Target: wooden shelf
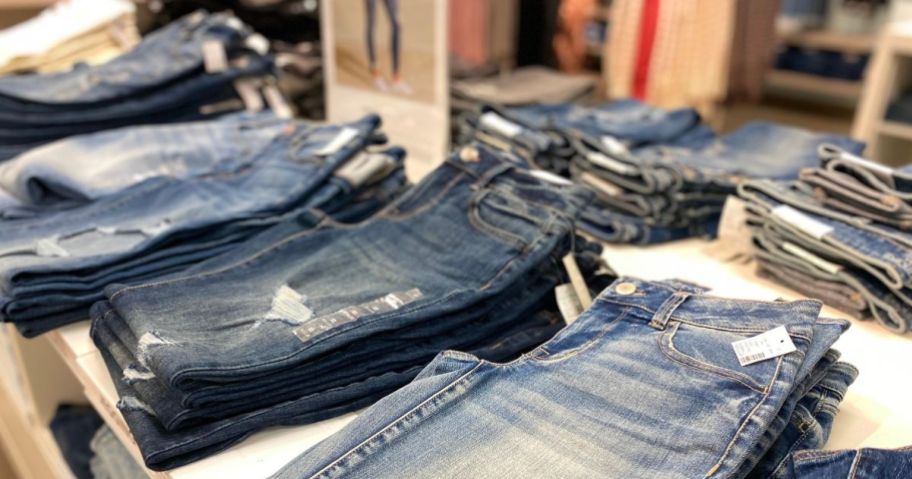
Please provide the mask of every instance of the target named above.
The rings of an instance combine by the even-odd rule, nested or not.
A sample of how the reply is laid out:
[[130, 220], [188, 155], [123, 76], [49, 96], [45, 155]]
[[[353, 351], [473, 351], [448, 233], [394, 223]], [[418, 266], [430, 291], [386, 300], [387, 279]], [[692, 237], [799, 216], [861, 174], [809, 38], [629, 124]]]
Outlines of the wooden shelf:
[[860, 35], [845, 34], [826, 30], [812, 30], [814, 31], [797, 32], [780, 36], [779, 40], [783, 43], [793, 46], [842, 52], [852, 54], [865, 54], [871, 52], [876, 41], [876, 37], [870, 34]]
[[881, 124], [879, 131], [881, 134], [910, 141], [912, 141], [912, 124], [894, 121], [884, 120]]
[[[338, 430], [356, 417], [355, 412], [338, 417], [305, 426], [272, 428], [256, 433], [239, 444], [213, 456], [179, 468], [164, 472], [145, 471], [154, 479], [196, 479], [240, 477], [254, 479], [268, 477], [301, 453]], [[85, 321], [52, 331], [48, 335], [51, 343], [84, 387], [86, 396], [115, 434], [140, 463], [142, 462], [138, 449], [127, 426], [116, 407], [118, 397], [112, 380], [101, 356], [89, 337], [89, 323]]]
[[766, 74], [766, 84], [771, 87], [831, 96], [853, 99], [860, 97], [863, 82], [830, 78], [814, 75], [784, 70], [773, 69]]

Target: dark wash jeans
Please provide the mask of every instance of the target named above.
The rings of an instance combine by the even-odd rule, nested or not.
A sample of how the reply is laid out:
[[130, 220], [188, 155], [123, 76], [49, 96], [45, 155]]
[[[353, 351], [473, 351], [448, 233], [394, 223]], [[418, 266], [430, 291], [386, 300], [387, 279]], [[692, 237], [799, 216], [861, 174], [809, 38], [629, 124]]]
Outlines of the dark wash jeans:
[[[456, 154], [402, 198], [366, 222], [352, 226], [339, 225], [312, 215], [275, 227], [283, 232], [256, 238], [260, 250], [242, 247], [228, 254], [233, 261], [212, 260], [224, 264], [221, 268], [133, 287], [112, 286], [107, 289], [109, 303], [93, 307], [93, 339], [106, 356], [112, 375], [119, 378], [125, 371], [113, 356], [130, 356], [161, 383], [182, 390], [205, 384], [224, 384], [248, 380], [312, 361], [361, 339], [426, 323], [428, 319], [458, 315], [505, 292], [549, 258], [571, 233], [574, 218], [591, 196], [579, 187], [550, 184], [532, 175], [514, 159], [501, 157], [481, 147], [469, 147]], [[364, 381], [289, 401], [261, 410], [168, 435], [151, 414], [152, 410], [119, 381], [124, 400], [121, 408], [142, 448], [148, 466], [166, 469], [210, 454], [267, 425], [308, 422], [364, 406], [417, 373], [413, 369], [373, 375]], [[193, 284], [226, 299], [211, 304], [234, 304], [234, 312], [198, 309], [198, 295], [179, 295]], [[166, 294], [197, 325], [168, 319], [159, 295]], [[432, 268], [412, 266], [416, 257], [436, 257]]]
[[[302, 207], [320, 207], [307, 204], [312, 195], [321, 196], [323, 187], [344, 194], [343, 182], [329, 181], [334, 172], [373, 141], [380, 118], [369, 116], [357, 122], [342, 125], [310, 126], [301, 125], [275, 139], [249, 163], [232, 172], [189, 178], [154, 178], [80, 208], [16, 222], [17, 226], [0, 232], [0, 262], [3, 266], [0, 299], [2, 314], [7, 320], [26, 320], [58, 311], [63, 312], [80, 305], [84, 308], [97, 299], [103, 287], [111, 282], [145, 280], [173, 272], [172, 268], [198, 262], [218, 254], [226, 247], [281, 221], [282, 216]], [[353, 132], [349, 139], [333, 151], [320, 151], [346, 131]]]
[[223, 45], [229, 53], [239, 48], [246, 37], [251, 34], [250, 30], [230, 14], [210, 14], [198, 10], [147, 36], [135, 48], [113, 60], [97, 66], [79, 65], [71, 71], [52, 74], [11, 76], [0, 79], [0, 111], [15, 111], [21, 113], [55, 113], [61, 110], [78, 110], [90, 105], [109, 105], [121, 99], [143, 93], [180, 80], [187, 75], [203, 71], [203, 42], [214, 41]]

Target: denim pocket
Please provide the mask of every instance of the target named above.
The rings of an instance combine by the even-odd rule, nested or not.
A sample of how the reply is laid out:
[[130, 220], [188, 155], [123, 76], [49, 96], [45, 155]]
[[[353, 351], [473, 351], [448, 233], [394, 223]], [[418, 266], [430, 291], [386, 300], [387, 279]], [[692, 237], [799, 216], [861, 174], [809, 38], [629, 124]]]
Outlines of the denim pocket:
[[469, 218], [472, 225], [481, 232], [519, 250], [523, 249], [528, 245], [534, 243], [553, 220], [551, 212], [544, 208], [538, 208], [508, 192], [490, 189], [485, 189], [474, 194], [470, 204]]
[[735, 331], [711, 328], [671, 320], [658, 340], [661, 351], [670, 359], [681, 365], [735, 381], [757, 392], [764, 393], [775, 378], [781, 358], [774, 358], [745, 366], [741, 366], [731, 343], [756, 335], [756, 332]]

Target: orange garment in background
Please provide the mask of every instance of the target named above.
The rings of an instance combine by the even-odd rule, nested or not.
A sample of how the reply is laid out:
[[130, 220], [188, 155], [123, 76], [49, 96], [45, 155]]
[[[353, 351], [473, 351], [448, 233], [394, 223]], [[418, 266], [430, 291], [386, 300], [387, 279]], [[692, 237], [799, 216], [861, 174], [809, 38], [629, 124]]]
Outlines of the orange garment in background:
[[596, 0], [562, 0], [559, 9], [559, 26], [553, 40], [553, 46], [560, 69], [565, 72], [576, 73], [583, 69], [587, 56], [586, 26], [593, 18], [597, 5]]
[[466, 62], [477, 66], [487, 63], [491, 58], [488, 49], [489, 41], [488, 36], [489, 32], [488, 25], [488, 0], [459, 0], [449, 2], [449, 46], [450, 52]]

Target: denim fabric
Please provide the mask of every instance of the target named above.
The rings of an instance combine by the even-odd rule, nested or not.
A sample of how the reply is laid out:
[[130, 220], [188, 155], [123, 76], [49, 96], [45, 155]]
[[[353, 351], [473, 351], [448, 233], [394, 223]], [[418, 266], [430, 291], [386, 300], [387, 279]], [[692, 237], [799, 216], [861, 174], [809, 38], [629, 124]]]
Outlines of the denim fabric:
[[838, 258], [866, 271], [891, 288], [897, 289], [912, 284], [912, 250], [887, 237], [869, 229], [862, 229], [835, 219], [808, 211], [801, 211], [786, 204], [749, 186], [742, 190], [743, 196], [749, 197], [751, 207], [762, 211], [783, 228], [789, 231], [794, 239], [820, 250], [829, 256]]
[[[590, 196], [581, 188], [548, 183], [531, 174], [515, 161], [478, 146], [463, 149], [384, 211], [361, 224], [347, 227], [310, 214], [277, 226], [223, 256], [161, 281], [131, 287], [115, 285], [106, 289], [109, 300], [94, 306], [92, 336], [102, 351], [124, 399], [121, 408], [151, 468], [167, 468], [203, 457], [269, 425], [308, 422], [361, 407], [407, 382], [440, 350], [455, 346], [475, 350], [495, 348], [502, 356], [512, 348], [533, 346], [557, 330], [552, 322], [535, 322], [532, 314], [561, 278], [541, 271], [553, 270], [568, 247], [574, 218]], [[197, 295], [173, 296], [195, 283], [213, 290], [233, 312], [200, 309]], [[164, 293], [185, 317], [195, 316], [195, 326], [173, 316], [158, 298]], [[436, 256], [433, 269], [408, 267], [413, 257]], [[214, 340], [233, 343], [232, 351], [211, 348]], [[182, 338], [179, 352], [169, 347], [177, 337]]]
[[[796, 178], [801, 168], [817, 161], [817, 150], [822, 144], [836, 143], [852, 151], [859, 151], [863, 145], [844, 138], [814, 134], [806, 131], [765, 123], [751, 123], [704, 146], [689, 148], [665, 144], [650, 145], [631, 150], [622, 145], [605, 142], [599, 143], [583, 137], [570, 140], [578, 153], [569, 166], [569, 174], [573, 179], [594, 189], [598, 194], [598, 201], [588, 209], [602, 208], [606, 214], [590, 213], [587, 231], [606, 241], [658, 242], [689, 236], [714, 233], [726, 196], [735, 192], [735, 186], [749, 177]], [[615, 232], [643, 230], [642, 223], [657, 231], [654, 235]], [[643, 219], [635, 222], [631, 217]]]
[[[40, 140], [62, 135], [73, 129], [78, 132], [90, 128], [104, 128], [144, 121], [153, 123], [143, 117], [161, 117], [166, 118], [192, 115], [207, 116], [207, 109], [213, 109], [215, 114], [239, 110], [244, 107], [235, 90], [234, 81], [246, 77], [259, 77], [273, 73], [274, 63], [272, 58], [249, 54], [238, 59], [235, 66], [220, 72], [195, 75], [144, 94], [126, 98], [110, 105], [100, 105], [72, 111], [43, 112], [34, 114], [0, 111], [0, 139], [13, 144], [26, 143], [30, 139]], [[219, 107], [218, 102], [234, 104]], [[85, 124], [71, 124], [78, 121]]]
[[802, 172], [802, 180], [814, 188], [815, 193], [824, 205], [854, 215], [858, 215], [903, 229], [912, 228], [912, 207], [909, 203], [912, 199], [912, 176], [906, 171], [894, 169], [862, 158], [831, 145], [825, 145], [820, 149], [821, 163], [820, 168], [810, 168]]
[[236, 18], [228, 14], [207, 14], [200, 11], [183, 18], [145, 37], [142, 42], [133, 49], [110, 62], [96, 66], [79, 65], [73, 71], [54, 74], [11, 76], [0, 79], [0, 110], [9, 110], [47, 112], [49, 108], [62, 104], [69, 108], [75, 109], [87, 104], [113, 100], [134, 95], [181, 78], [188, 74], [202, 69], [203, 59], [202, 44], [207, 41], [215, 41], [225, 46], [228, 51], [240, 45], [249, 32]]
[[[0, 160], [7, 159], [44, 144], [64, 137], [133, 125], [201, 120], [244, 109], [245, 103], [235, 88], [235, 82], [244, 79], [274, 80], [275, 70], [273, 59], [256, 50], [253, 33], [231, 14], [207, 14], [201, 11], [188, 16], [148, 36], [133, 50], [109, 62], [96, 66], [80, 65], [68, 72], [45, 75], [27, 75], [0, 79]], [[214, 45], [225, 51], [225, 66], [217, 71], [205, 71], [204, 50]]]
[[[781, 272], [794, 278], [796, 274], [813, 277], [830, 283], [840, 284], [852, 290], [854, 294], [845, 300], [862, 300], [867, 304], [862, 312], [852, 308], [848, 312], [865, 319], [872, 317], [890, 330], [899, 333], [905, 332], [909, 326], [908, 318], [911, 313], [912, 297], [908, 288], [890, 288], [867, 268], [854, 262], [848, 261], [841, 255], [789, 227], [773, 216], [764, 216], [762, 213], [749, 219], [757, 248], [755, 254], [760, 261], [773, 266], [772, 270]], [[809, 292], [814, 289], [816, 281], [801, 288]], [[833, 305], [843, 304], [842, 299]], [[828, 299], [826, 294], [819, 299]]]
[[[322, 206], [308, 201], [331, 201], [335, 196], [361, 194], [360, 185], [347, 185], [345, 178], [333, 179], [332, 174], [373, 140], [380, 119], [372, 116], [350, 124], [321, 126], [298, 126], [292, 131], [285, 130], [246, 164], [235, 170], [188, 178], [153, 178], [84, 206], [27, 220], [16, 221], [17, 228], [3, 231], [0, 258], [3, 282], [0, 297], [4, 318], [15, 321], [34, 318], [88, 304], [100, 298], [101, 289], [110, 282], [148, 280], [216, 255], [235, 244], [281, 221], [296, 209]], [[338, 138], [346, 139], [332, 151], [319, 151]], [[386, 165], [391, 170], [401, 170], [401, 149], [397, 159]], [[337, 201], [333, 207], [344, 213], [346, 204]], [[363, 172], [349, 168], [355, 175]], [[371, 212], [362, 208], [361, 215]]]
[[[342, 430], [297, 458], [273, 477], [280, 478], [325, 477], [595, 477], [724, 477], [733, 475], [792, 390], [810, 344], [819, 307], [817, 302], [769, 303], [720, 299], [677, 289], [671, 285], [621, 278], [598, 297], [592, 307], [553, 339], [515, 362], [496, 364], [459, 352], [443, 352], [408, 386], [381, 400]], [[739, 366], [729, 343], [778, 326], [786, 326], [799, 351], [744, 367]], [[419, 455], [421, 461], [405, 460]]]
[[858, 292], [847, 285], [840, 282], [819, 278], [808, 272], [811, 268], [802, 269], [794, 268], [766, 260], [758, 254], [757, 258], [757, 275], [770, 280], [781, 283], [807, 297], [818, 299], [829, 305], [860, 319], [864, 317], [867, 305], [862, 296]]
[[718, 215], [708, 217], [702, 221], [695, 221], [689, 226], [674, 227], [652, 224], [643, 218], [617, 213], [600, 208], [595, 204], [591, 204], [584, 211], [578, 225], [580, 229], [604, 242], [631, 244], [650, 244], [659, 243], [694, 237], [710, 237], [715, 236], [718, 225]]
[[[507, 113], [511, 117], [539, 129], [555, 128], [573, 136], [584, 136], [598, 141], [605, 136], [620, 141], [630, 147], [645, 145], [677, 143], [681, 146], [700, 147], [704, 139], [712, 137], [712, 132], [702, 125], [699, 113], [690, 108], [666, 111], [652, 107], [636, 100], [629, 99], [606, 103], [592, 107], [588, 107], [572, 104], [547, 104], [510, 108]], [[681, 143], [681, 137], [689, 139]]]
[[0, 165], [0, 188], [14, 195], [19, 204], [44, 208], [84, 203], [118, 191], [151, 177], [164, 176], [184, 178], [222, 171], [231, 171], [246, 163], [284, 128], [291, 125], [290, 121], [278, 118], [269, 113], [251, 115], [243, 113], [224, 116], [219, 120], [158, 126], [130, 127], [64, 139], [32, 150]]
[[102, 419], [93, 408], [86, 406], [79, 406], [61, 405], [56, 411], [49, 426], [52, 434], [66, 462], [76, 479], [92, 479], [92, 474], [89, 467], [91, 452], [89, 445], [93, 434], [103, 423]]
[[[575, 213], [589, 197], [579, 188], [547, 185], [483, 148], [479, 157], [466, 160], [454, 157], [394, 205], [360, 226], [344, 228], [324, 218], [315, 225], [301, 223], [284, 241], [220, 271], [136, 287], [110, 286], [105, 294], [134, 335], [182, 337], [186, 317], [196, 316], [197, 293], [190, 294], [190, 284], [218, 284], [218, 295], [233, 298], [228, 315], [202, 313], [213, 319], [206, 341], [198, 343], [189, 338], [178, 351], [150, 347], [144, 358], [159, 378], [174, 386], [193, 379], [217, 381], [245, 374], [259, 374], [297, 364], [339, 342], [349, 341], [370, 333], [402, 327], [429, 314], [445, 314], [497, 293], [545, 257], [567, 232]], [[331, 334], [302, 339], [293, 334], [294, 329], [353, 305], [365, 304], [388, 295], [410, 291], [420, 287], [420, 292], [399, 314], [371, 316], [330, 329]], [[429, 248], [425, 257], [437, 257], [435, 269], [398, 268], [395, 277], [376, 265], [406, 264]], [[285, 313], [272, 310], [275, 296], [288, 289], [302, 292], [300, 307]], [[252, 355], [222, 354], [206, 346], [219, 336]], [[360, 270], [358, 278], [347, 277], [345, 295], [340, 295], [332, 276]], [[268, 352], [256, 346], [268, 338]], [[158, 316], [172, 318], [163, 324]], [[194, 319], [196, 334], [201, 323]], [[224, 328], [232, 323], [237, 331]], [[389, 322], [375, 320], [390, 316]], [[256, 333], [244, 336], [236, 331]], [[287, 258], [302, 258], [291, 263]]]
[[94, 455], [91, 459], [89, 464], [93, 479], [148, 479], [148, 474], [135, 460], [109, 427], [105, 425], [100, 428], [92, 438], [90, 445]]
[[787, 478], [788, 460], [794, 451], [813, 450], [822, 448], [828, 439], [834, 418], [849, 386], [854, 382], [858, 372], [853, 366], [842, 362], [828, 362], [817, 370], [818, 377], [816, 383], [801, 399], [792, 414], [787, 427], [783, 430], [773, 446], [747, 477], [751, 479], [768, 478]]
[[815, 133], [805, 130], [764, 122], [752, 122], [700, 149], [688, 149], [658, 146], [654, 148], [638, 150], [637, 156], [645, 160], [669, 163], [682, 168], [685, 178], [692, 177], [701, 182], [705, 177], [714, 177], [714, 181], [737, 182], [739, 178], [796, 179], [801, 168], [818, 165], [818, 150], [821, 145], [834, 145], [854, 154], [860, 153], [865, 144], [841, 136]]
[[909, 477], [912, 473], [912, 446], [893, 450], [869, 448], [855, 450], [833, 451], [818, 451], [814, 450], [800, 451], [793, 454], [789, 462], [788, 470], [783, 477], [791, 479], [881, 479]]

